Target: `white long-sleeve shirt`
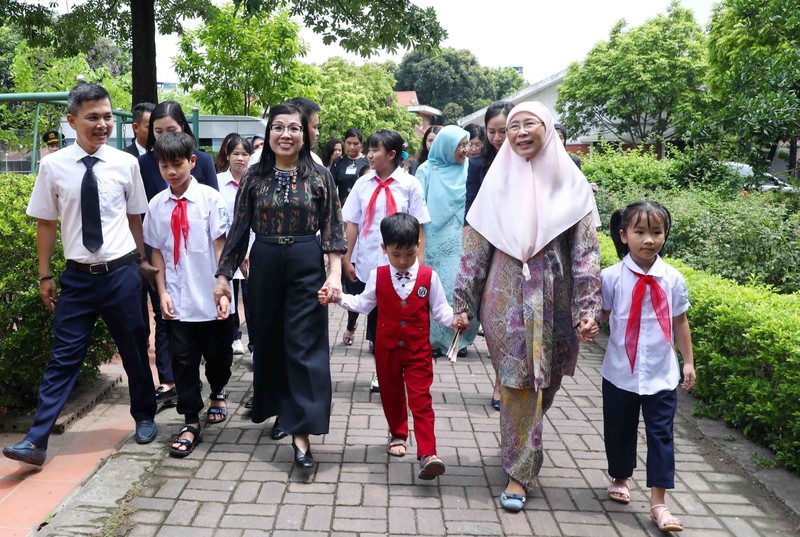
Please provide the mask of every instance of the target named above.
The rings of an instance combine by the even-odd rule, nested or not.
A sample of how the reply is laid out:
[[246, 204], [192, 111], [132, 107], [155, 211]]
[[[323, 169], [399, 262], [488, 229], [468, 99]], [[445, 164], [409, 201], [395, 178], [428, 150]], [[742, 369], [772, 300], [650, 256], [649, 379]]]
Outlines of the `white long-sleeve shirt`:
[[[431, 317], [437, 322], [445, 326], [450, 326], [453, 318], [453, 309], [447, 301], [446, 294], [437, 273], [432, 270], [430, 288], [428, 298]], [[339, 305], [349, 311], [368, 314], [377, 306], [376, 286], [377, 282], [377, 268], [371, 271], [365, 286], [365, 290], [360, 295], [351, 295], [343, 293]], [[392, 276], [392, 283], [395, 290], [401, 299], [407, 298], [416, 285], [416, 280], [419, 270], [419, 263], [415, 262], [413, 266], [408, 269], [409, 278], [398, 279], [393, 276], [400, 271], [389, 263]]]

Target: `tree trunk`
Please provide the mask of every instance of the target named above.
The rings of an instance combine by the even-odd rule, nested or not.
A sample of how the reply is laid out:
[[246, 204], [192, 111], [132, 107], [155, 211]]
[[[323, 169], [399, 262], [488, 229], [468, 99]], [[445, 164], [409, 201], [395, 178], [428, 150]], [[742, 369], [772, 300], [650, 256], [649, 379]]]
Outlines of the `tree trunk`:
[[794, 137], [790, 139], [789, 154], [788, 165], [790, 170], [795, 169], [792, 175], [795, 179], [799, 177], [797, 167], [797, 145], [798, 139]]
[[156, 46], [155, 40], [156, 34], [155, 12], [154, 5], [156, 0], [131, 0], [132, 34], [132, 105], [142, 102], [158, 103], [157, 89]]

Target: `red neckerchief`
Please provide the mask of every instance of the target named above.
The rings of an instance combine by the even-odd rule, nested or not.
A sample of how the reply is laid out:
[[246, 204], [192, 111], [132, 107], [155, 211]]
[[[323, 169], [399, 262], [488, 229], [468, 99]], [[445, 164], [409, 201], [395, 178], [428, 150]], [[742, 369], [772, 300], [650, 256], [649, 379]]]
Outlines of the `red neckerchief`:
[[171, 226], [174, 242], [174, 266], [177, 267], [179, 260], [181, 244], [180, 241], [182, 234], [184, 241], [184, 245], [188, 239], [189, 225], [188, 216], [185, 198], [175, 199], [177, 198], [170, 198], [177, 203], [171, 215]]
[[665, 292], [652, 276], [638, 273], [628, 268], [639, 279], [634, 286], [630, 310], [630, 314], [625, 333], [625, 348], [631, 367], [631, 371], [633, 374], [636, 359], [644, 297], [649, 286], [651, 301], [660, 327], [668, 342], [672, 343], [672, 328], [667, 297]]
[[386, 216], [389, 216], [397, 212], [396, 204], [389, 185], [395, 180], [391, 177], [385, 181], [381, 181], [379, 177], [376, 174], [375, 178], [378, 184], [370, 200], [365, 213], [363, 228], [363, 235], [366, 240], [369, 230], [374, 217], [375, 209], [377, 198], [381, 190], [385, 190], [386, 204]]

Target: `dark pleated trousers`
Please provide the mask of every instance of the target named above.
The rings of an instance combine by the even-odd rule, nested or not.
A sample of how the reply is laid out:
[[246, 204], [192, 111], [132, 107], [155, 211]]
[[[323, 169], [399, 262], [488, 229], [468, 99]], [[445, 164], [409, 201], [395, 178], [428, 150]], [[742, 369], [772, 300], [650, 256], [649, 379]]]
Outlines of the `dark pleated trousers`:
[[254, 393], [252, 422], [260, 423], [275, 415], [280, 415], [282, 429], [291, 435], [314, 434], [326, 434], [329, 428], [332, 393], [329, 359], [328, 321], [327, 308], [319, 305], [317, 293], [325, 281], [325, 275], [322, 251], [317, 241], [296, 242], [290, 245], [272, 244], [256, 240], [251, 250], [248, 299], [253, 316], [250, 333], [259, 357], [254, 364]]

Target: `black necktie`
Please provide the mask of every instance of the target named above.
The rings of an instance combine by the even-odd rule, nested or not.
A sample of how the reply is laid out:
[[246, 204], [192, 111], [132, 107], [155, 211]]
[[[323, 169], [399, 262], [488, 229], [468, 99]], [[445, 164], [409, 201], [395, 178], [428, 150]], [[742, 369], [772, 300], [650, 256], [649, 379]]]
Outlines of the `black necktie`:
[[81, 186], [82, 239], [85, 247], [91, 252], [97, 251], [103, 243], [103, 237], [100, 214], [98, 187], [96, 179], [92, 169], [95, 164], [99, 159], [91, 156], [86, 156], [81, 159], [86, 167], [86, 171], [83, 178]]

